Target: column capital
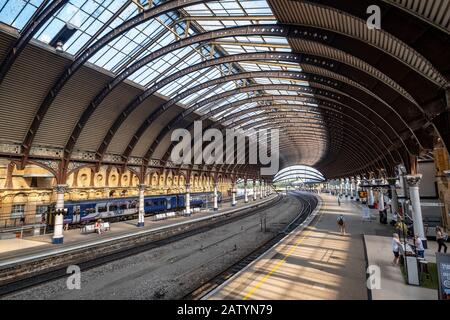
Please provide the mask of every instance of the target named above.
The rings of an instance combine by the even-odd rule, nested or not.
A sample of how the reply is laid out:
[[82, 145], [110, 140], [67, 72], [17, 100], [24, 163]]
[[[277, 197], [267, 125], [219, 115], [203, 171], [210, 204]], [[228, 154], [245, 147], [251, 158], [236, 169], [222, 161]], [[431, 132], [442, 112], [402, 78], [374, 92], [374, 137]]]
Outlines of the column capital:
[[55, 186], [55, 189], [57, 193], [65, 193], [68, 187], [68, 185], [66, 184], [59, 184]]
[[422, 174], [417, 174], [415, 175], [408, 175], [405, 177], [407, 181], [409, 187], [418, 187], [421, 179], [422, 179]]

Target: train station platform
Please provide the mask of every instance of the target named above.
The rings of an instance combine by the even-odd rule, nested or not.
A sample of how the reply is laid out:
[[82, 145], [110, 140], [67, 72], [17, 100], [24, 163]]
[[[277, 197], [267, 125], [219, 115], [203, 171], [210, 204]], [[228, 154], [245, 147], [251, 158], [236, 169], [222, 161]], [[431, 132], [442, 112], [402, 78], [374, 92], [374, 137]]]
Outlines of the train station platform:
[[[370, 210], [371, 219], [363, 219], [362, 211], [363, 205], [353, 200], [344, 199], [339, 207], [336, 197], [326, 194], [320, 194], [321, 202], [314, 212], [315, 216], [306, 228], [299, 227], [261, 257], [203, 298], [206, 299], [281, 300], [326, 300], [409, 299], [437, 299], [437, 291], [407, 285], [403, 279], [400, 268], [392, 266], [391, 237], [393, 231], [390, 225], [379, 224], [377, 210]], [[366, 270], [368, 265], [373, 263], [378, 264], [381, 270], [381, 290], [367, 289]], [[342, 236], [338, 230], [337, 220], [340, 213], [344, 215], [348, 232]], [[427, 255], [434, 255], [434, 244], [432, 246]]]
[[189, 216], [185, 216], [179, 215], [173, 218], [163, 220], [155, 221], [153, 216], [145, 217], [145, 226], [141, 228], [137, 228], [137, 219], [113, 223], [110, 224], [110, 230], [105, 232], [100, 235], [94, 232], [88, 233], [82, 233], [80, 228], [64, 231], [64, 243], [59, 245], [52, 244], [52, 234], [24, 238], [6, 239], [0, 240], [0, 268], [4, 267], [11, 264], [65, 252], [82, 248], [83, 247], [91, 247], [97, 244], [113, 241], [135, 235], [161, 231], [165, 229], [207, 219], [213, 215], [227, 214], [251, 208], [273, 200], [277, 197], [276, 193], [266, 198], [260, 199], [259, 198], [255, 201], [251, 200], [246, 204], [243, 200], [239, 201], [236, 206], [231, 206], [231, 202], [225, 202], [221, 204], [218, 211], [208, 210], [204, 210], [196, 212]]

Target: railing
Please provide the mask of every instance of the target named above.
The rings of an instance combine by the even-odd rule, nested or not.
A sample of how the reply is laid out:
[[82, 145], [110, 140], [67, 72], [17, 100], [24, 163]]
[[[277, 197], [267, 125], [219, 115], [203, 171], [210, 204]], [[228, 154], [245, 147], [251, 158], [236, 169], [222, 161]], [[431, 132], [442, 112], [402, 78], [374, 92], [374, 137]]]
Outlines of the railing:
[[41, 221], [41, 218], [33, 216], [28, 216], [26, 215], [13, 217], [9, 214], [5, 214], [0, 216], [0, 237], [5, 234], [15, 233], [17, 238], [18, 237], [22, 238], [24, 234], [34, 230], [39, 229], [39, 234], [46, 233], [47, 231], [47, 225]]

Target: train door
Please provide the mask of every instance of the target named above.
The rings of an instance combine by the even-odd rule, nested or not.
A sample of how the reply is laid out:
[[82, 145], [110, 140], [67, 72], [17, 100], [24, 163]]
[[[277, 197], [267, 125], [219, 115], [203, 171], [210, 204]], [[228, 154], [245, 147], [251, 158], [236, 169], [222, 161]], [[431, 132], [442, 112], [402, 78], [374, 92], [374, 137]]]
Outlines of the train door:
[[178, 195], [178, 208], [182, 209], [183, 208], [185, 207], [185, 195]]
[[166, 198], [165, 203], [166, 201], [166, 210], [170, 210], [172, 207], [171, 198]]
[[81, 219], [81, 214], [80, 216], [81, 210], [80, 205], [74, 205], [72, 209], [72, 223], [80, 223]]
[[45, 227], [48, 221], [49, 217], [49, 205], [38, 205], [37, 207], [36, 205], [35, 219], [34, 223], [36, 226], [34, 229], [34, 235], [38, 235], [41, 234], [41, 229]]

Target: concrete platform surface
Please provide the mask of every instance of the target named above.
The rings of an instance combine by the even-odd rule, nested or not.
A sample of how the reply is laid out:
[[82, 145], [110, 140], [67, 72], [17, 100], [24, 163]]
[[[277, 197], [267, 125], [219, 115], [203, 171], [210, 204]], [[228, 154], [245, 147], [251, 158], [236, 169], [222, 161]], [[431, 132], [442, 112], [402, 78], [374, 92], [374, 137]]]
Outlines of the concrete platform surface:
[[[365, 239], [369, 264], [378, 266], [380, 268], [381, 276], [380, 289], [376, 289], [372, 290], [372, 300], [437, 300], [437, 292], [438, 291], [426, 288], [413, 286], [405, 284], [404, 278], [399, 267], [391, 264], [393, 257], [391, 250], [391, 237], [376, 236], [370, 235], [364, 235]], [[431, 256], [431, 250], [427, 250], [427, 256]]]
[[[382, 265], [382, 274], [385, 282], [384, 289], [393, 294], [372, 293], [376, 298], [387, 299], [397, 298], [410, 299], [431, 299], [437, 297], [434, 291], [407, 285], [398, 277], [401, 276], [399, 267], [391, 267], [391, 250], [390, 237], [393, 231], [391, 226], [378, 223], [378, 210], [370, 210], [370, 219], [363, 219], [363, 205], [356, 201], [343, 198], [339, 207], [336, 196], [321, 194], [322, 206], [309, 227], [302, 231], [295, 231], [289, 236], [259, 259], [207, 296], [206, 299], [279, 300], [345, 300], [350, 299], [365, 300], [370, 298], [366, 283], [366, 267], [368, 263], [365, 252], [364, 235], [377, 236], [369, 241], [371, 262]], [[339, 214], [343, 214], [346, 221], [347, 232], [344, 236], [338, 232], [337, 218]]]

